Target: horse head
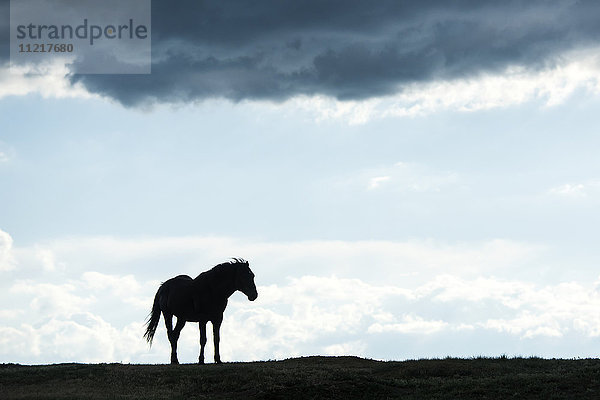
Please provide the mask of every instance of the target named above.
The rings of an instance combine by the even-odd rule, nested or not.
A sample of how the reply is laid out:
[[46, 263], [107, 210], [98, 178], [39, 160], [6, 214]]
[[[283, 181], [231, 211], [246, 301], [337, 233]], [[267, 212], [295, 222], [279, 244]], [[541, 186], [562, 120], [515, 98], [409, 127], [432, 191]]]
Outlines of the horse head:
[[255, 275], [254, 274], [249, 267], [248, 261], [241, 259], [234, 258], [237, 269], [235, 278], [235, 282], [236, 290], [239, 290], [247, 296], [249, 301], [254, 301], [258, 296], [258, 294], [254, 280]]

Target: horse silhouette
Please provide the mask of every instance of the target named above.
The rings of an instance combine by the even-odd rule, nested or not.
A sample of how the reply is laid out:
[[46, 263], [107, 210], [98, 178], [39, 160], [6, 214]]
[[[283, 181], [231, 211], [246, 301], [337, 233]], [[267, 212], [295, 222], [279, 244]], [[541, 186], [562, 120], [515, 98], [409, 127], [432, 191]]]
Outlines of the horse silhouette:
[[[147, 327], [144, 336], [151, 346], [156, 329], [162, 312], [167, 330], [167, 335], [171, 345], [171, 364], [178, 364], [177, 351], [177, 342], [181, 331], [187, 322], [199, 322], [201, 348], [199, 358], [199, 363], [204, 364], [204, 352], [207, 339], [206, 334], [206, 325], [209, 320], [213, 327], [214, 351], [214, 359], [215, 363], [221, 363], [219, 348], [220, 335], [219, 333], [224, 311], [227, 305], [228, 299], [234, 292], [238, 290], [244, 293], [251, 302], [259, 296], [254, 281], [254, 274], [249, 267], [249, 262], [235, 257], [232, 261], [220, 264], [207, 271], [203, 272], [194, 279], [186, 275], [182, 275], [172, 278], [161, 284], [155, 296], [153, 306], [147, 322]], [[172, 316], [178, 317], [174, 329], [172, 323]]]

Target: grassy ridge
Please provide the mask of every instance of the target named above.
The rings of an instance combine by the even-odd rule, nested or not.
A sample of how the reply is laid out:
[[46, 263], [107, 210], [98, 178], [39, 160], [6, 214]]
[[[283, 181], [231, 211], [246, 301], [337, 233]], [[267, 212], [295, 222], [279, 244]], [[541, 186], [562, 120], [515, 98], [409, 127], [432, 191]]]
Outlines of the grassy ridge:
[[132, 398], [156, 399], [163, 398], [203, 398], [220, 399], [243, 398], [315, 398], [346, 399], [399, 398], [408, 399], [439, 398], [482, 399], [515, 398], [564, 399], [582, 398], [600, 399], [600, 359], [565, 360], [489, 358], [426, 360], [398, 362], [383, 362], [351, 357], [307, 357], [280, 361], [200, 365], [67, 364], [40, 366], [0, 365], [0, 399], [45, 398], [69, 399]]

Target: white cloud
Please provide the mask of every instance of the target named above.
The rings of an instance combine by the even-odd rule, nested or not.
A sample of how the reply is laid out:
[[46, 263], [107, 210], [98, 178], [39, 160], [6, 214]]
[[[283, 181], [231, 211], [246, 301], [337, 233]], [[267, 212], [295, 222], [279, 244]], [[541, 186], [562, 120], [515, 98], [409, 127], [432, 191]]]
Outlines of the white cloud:
[[[387, 242], [365, 241], [350, 242], [334, 241], [291, 242], [277, 243], [225, 238], [73, 238], [13, 249], [19, 269], [4, 272], [6, 290], [0, 293], [0, 301], [8, 305], [0, 315], [3, 336], [0, 357], [6, 362], [115, 361], [150, 362], [168, 362], [169, 346], [161, 320], [152, 350], [143, 340], [143, 324], [160, 281], [181, 273], [195, 274], [220, 261], [215, 254], [232, 254], [248, 257], [257, 276], [259, 299], [250, 303], [241, 293], [233, 296], [226, 311], [222, 332], [222, 356], [224, 360], [254, 360], [314, 354], [351, 354], [375, 357], [401, 358], [406, 356], [407, 346], [395, 347], [395, 341], [428, 343], [439, 348], [426, 355], [446, 356], [454, 349], [461, 354], [488, 354], [493, 343], [470, 344], [465, 348], [456, 343], [465, 335], [494, 335], [495, 343], [545, 338], [567, 341], [600, 337], [600, 294], [597, 274], [588, 282], [542, 282], [515, 279], [515, 269], [527, 265], [533, 277], [539, 277], [535, 266], [545, 267], [539, 256], [545, 252], [543, 247], [503, 240], [478, 243], [444, 244], [428, 241]], [[196, 324], [188, 324], [183, 332], [179, 348], [181, 362], [196, 362], [198, 354], [198, 330]], [[45, 268], [48, 259], [62, 268]], [[377, 347], [385, 347], [390, 353], [377, 352]], [[41, 248], [46, 257], [38, 257]], [[210, 359], [211, 343], [206, 357]]]
[[390, 324], [385, 324], [375, 323], [368, 328], [368, 332], [372, 333], [395, 332], [405, 334], [414, 334], [425, 335], [435, 333], [446, 328], [449, 324], [441, 320], [424, 320], [423, 318], [409, 314], [402, 317], [402, 322]]
[[333, 180], [333, 184], [342, 189], [349, 189], [355, 192], [365, 191], [373, 193], [394, 193], [398, 194], [415, 193], [433, 193], [442, 192], [451, 189], [461, 188], [461, 180], [458, 172], [447, 170], [440, 170], [416, 163], [397, 162], [391, 165], [368, 168], [346, 174]]
[[68, 79], [69, 70], [65, 64], [65, 60], [59, 59], [55, 59], [50, 63], [38, 66], [26, 65], [9, 67], [8, 65], [0, 66], [0, 99], [9, 96], [22, 96], [36, 93], [45, 98], [95, 98], [100, 97], [90, 93], [80, 84], [72, 85]]
[[398, 162], [393, 165], [365, 171], [360, 174], [358, 178], [361, 183], [368, 182], [367, 189], [372, 190], [384, 186], [388, 189], [403, 192], [438, 192], [449, 186], [456, 185], [459, 181], [459, 177], [457, 173], [449, 171], [437, 171], [427, 167], [412, 163]]
[[13, 240], [11, 236], [6, 232], [0, 230], [0, 271], [8, 271], [14, 269], [16, 265], [12, 250], [13, 244]]
[[35, 329], [26, 324], [23, 324], [15, 327], [9, 326], [0, 326], [0, 356], [3, 361], [16, 360], [11, 362], [30, 359], [41, 354], [39, 346], [39, 339], [35, 333]]
[[72, 283], [59, 284], [41, 283], [35, 282], [31, 280], [25, 281], [18, 281], [10, 287], [9, 292], [12, 295], [25, 295], [29, 300], [29, 309], [47, 317], [53, 317], [57, 316], [64, 317], [68, 317], [75, 313], [85, 311], [86, 307], [95, 301], [95, 298], [87, 293], [78, 294], [78, 287]]
[[139, 332], [143, 329], [140, 323], [134, 323], [120, 329], [116, 328], [98, 316], [88, 313], [72, 314], [69, 319], [59, 318], [52, 318], [37, 327], [26, 323], [17, 328], [0, 328], [1, 344], [0, 357], [5, 360], [15, 359], [27, 362], [104, 362], [108, 361], [131, 362], [139, 359], [148, 349], [145, 343], [139, 339]]
[[558, 105], [562, 103], [578, 90], [582, 89], [595, 95], [600, 94], [600, 57], [597, 49], [585, 49], [562, 55], [562, 62], [543, 70], [535, 71], [513, 66], [495, 74], [490, 73], [468, 78], [411, 84], [402, 87], [399, 94], [360, 101], [340, 101], [325, 96], [297, 97], [285, 103], [304, 110], [314, 115], [317, 120], [343, 120], [351, 124], [362, 124], [374, 119], [390, 117], [409, 117], [426, 115], [442, 111], [470, 112], [518, 105], [537, 100], [547, 107]]
[[359, 356], [365, 357], [367, 345], [362, 341], [358, 340], [349, 342], [335, 344], [324, 347], [323, 351], [325, 355], [334, 356], [346, 356], [351, 355], [355, 356]]
[[371, 120], [379, 114], [378, 110], [381, 106], [383, 100], [376, 98], [358, 101], [339, 101], [334, 98], [320, 95], [315, 96], [299, 96], [284, 102], [281, 106], [275, 105], [270, 106], [276, 108], [286, 107], [303, 110], [314, 116], [318, 121], [329, 120], [336, 120], [341, 119], [346, 121], [352, 125], [363, 124]]
[[551, 188], [548, 192], [549, 194], [565, 198], [576, 199], [580, 199], [585, 198], [589, 196], [597, 196], [600, 191], [600, 181], [596, 180], [589, 180], [582, 182], [567, 183]]
[[522, 336], [524, 338], [532, 338], [538, 336], [542, 336], [559, 337], [563, 336], [565, 328], [555, 319], [550, 314], [533, 314], [528, 311], [524, 311], [514, 318], [509, 320], [499, 319], [491, 319], [482, 324], [485, 328]]
[[49, 271], [54, 271], [58, 268], [64, 269], [64, 264], [57, 265], [55, 259], [54, 254], [51, 250], [38, 247], [36, 251], [36, 256], [39, 260], [44, 270]]
[[473, 280], [466, 280], [456, 276], [445, 274], [437, 277], [416, 289], [414, 293], [415, 298], [431, 296], [433, 300], [438, 300], [444, 302], [449, 302], [458, 300], [462, 300], [476, 302], [488, 299], [495, 301], [509, 308], [515, 309], [520, 307], [522, 304], [520, 297], [523, 293], [527, 293], [533, 291], [534, 285], [530, 283], [500, 280], [496, 278], [484, 278], [480, 277]]
[[110, 289], [112, 293], [123, 296], [135, 292], [139, 292], [141, 286], [135, 279], [133, 275], [121, 276], [109, 275], [97, 272], [92, 271], [86, 272], [82, 275], [82, 279], [91, 290], [103, 290]]
[[24, 311], [19, 309], [3, 309], [5, 310], [0, 310], [0, 319], [13, 319], [23, 314]]
[[585, 184], [564, 184], [550, 189], [550, 193], [553, 194], [564, 196], [574, 197], [578, 197], [585, 196]]
[[574, 330], [587, 337], [595, 337], [600, 335], [600, 318], [596, 311], [600, 306], [600, 296], [595, 287], [573, 282], [541, 287], [537, 284], [491, 278], [480, 278], [473, 280], [466, 280], [447, 275], [443, 275], [416, 289], [414, 294], [418, 298], [425, 298], [446, 303], [467, 302], [487, 304], [494, 308], [503, 307], [498, 315], [509, 315], [513, 318], [493, 318], [488, 315], [485, 320], [477, 322], [478, 326], [528, 338], [541, 335], [548, 336], [561, 336]]
[[497, 276], [510, 276], [525, 266], [531, 267], [546, 250], [542, 245], [499, 239], [478, 242], [446, 243], [430, 240], [383, 241], [339, 241], [333, 240], [286, 242], [272, 242], [220, 237], [163, 237], [122, 239], [106, 237], [64, 238], [18, 250], [19, 260], [24, 260], [20, 268], [35, 273], [46, 268], [38, 255], [39, 249], [44, 249], [46, 256], [59, 266], [52, 278], [68, 275], [68, 279], [79, 279], [85, 272], [98, 271], [105, 275], [124, 276], [133, 274], [139, 282], [165, 280], [177, 274], [186, 274], [195, 276], [203, 270], [224, 260], [224, 255], [243, 257], [249, 260], [260, 284], [281, 283], [285, 278], [306, 275], [334, 274], [341, 277], [356, 278], [374, 284], [401, 282], [408, 285], [421, 283], [447, 271], [460, 276], [495, 274]]
[[384, 183], [390, 180], [390, 176], [378, 176], [380, 177], [375, 177], [370, 179], [368, 187], [368, 189], [375, 189]]
[[4, 163], [8, 163], [10, 161], [14, 158], [14, 154], [15, 152], [13, 148], [7, 144], [1, 141], [0, 142], [0, 164]]
[[[224, 328], [232, 342], [228, 345], [231, 356], [245, 353], [244, 349], [250, 346], [259, 354], [266, 352], [276, 357], [285, 354], [294, 354], [300, 349], [312, 349], [312, 353], [320, 351], [317, 343], [333, 336], [346, 340], [322, 348], [329, 354], [337, 354], [344, 349], [361, 349], [368, 355], [370, 347], [377, 343], [381, 334], [404, 335], [416, 335], [420, 338], [435, 334], [439, 339], [456, 332], [475, 332], [494, 331], [520, 340], [541, 337], [561, 338], [572, 332], [586, 338], [597, 336], [600, 331], [600, 318], [595, 317], [600, 299], [594, 288], [574, 283], [543, 287], [533, 284], [485, 278], [466, 280], [446, 275], [437, 277], [433, 281], [412, 289], [399, 287], [370, 285], [358, 280], [309, 276], [291, 281], [288, 285], [259, 288], [261, 300], [259, 308], [253, 303], [233, 302], [231, 307], [237, 310], [226, 318]], [[364, 347], [347, 345], [360, 342]]]
[[[86, 287], [91, 291], [105, 294], [109, 293], [122, 299], [126, 303], [130, 304], [142, 309], [150, 309], [154, 297], [144, 297], [143, 292], [143, 285], [139, 283], [132, 274], [124, 276], [103, 274], [98, 272], [91, 271], [85, 272], [82, 276], [82, 280]], [[159, 283], [152, 280], [150, 283], [158, 289]]]
[[[542, 337], [560, 338], [574, 332], [585, 337], [596, 337], [600, 332], [600, 319], [595, 317], [600, 298], [596, 291], [577, 284], [560, 285], [540, 288], [535, 285], [522, 285], [517, 282], [496, 282], [492, 279], [463, 280], [438, 277], [435, 281], [415, 288], [369, 285], [359, 280], [332, 277], [304, 276], [283, 285], [259, 286], [259, 300], [250, 303], [242, 296], [234, 296], [226, 312], [222, 330], [222, 355], [225, 360], [250, 360], [289, 357], [310, 354], [349, 354], [371, 356], [371, 347], [382, 340], [380, 335], [392, 335], [392, 339], [403, 335], [418, 336], [421, 340], [430, 335], [441, 338], [455, 332], [493, 331], [523, 339]], [[120, 298], [120, 308], [129, 310], [130, 322], [123, 325], [111, 320], [115, 309], [109, 308], [99, 314], [84, 311], [89, 305], [81, 302], [82, 294], [91, 290], [85, 285], [81, 285], [79, 302], [74, 305], [69, 301], [67, 306], [59, 301], [65, 294], [57, 294], [58, 288], [40, 284], [33, 290], [13, 290], [13, 293], [38, 293], [41, 289], [48, 293], [43, 299], [57, 312], [40, 311], [38, 302], [30, 301], [29, 309], [44, 316], [40, 323], [8, 326], [3, 330], [5, 342], [14, 341], [14, 345], [4, 348], [27, 348], [22, 355], [23, 359], [76, 360], [90, 362], [118, 360], [168, 362], [168, 344], [162, 322], [159, 327], [153, 349], [149, 350], [141, 337], [143, 330], [141, 320], [134, 321], [140, 313], [127, 307], [125, 298]], [[187, 324], [180, 340], [180, 359], [184, 362], [195, 362], [198, 352], [198, 331], [195, 324]], [[485, 303], [485, 312], [468, 316], [447, 314], [442, 310], [455, 308], [467, 313], [470, 308], [476, 308]], [[110, 277], [95, 290], [119, 287], [120, 281]], [[473, 348], [474, 353], [482, 353], [486, 350]], [[486, 289], [490, 287], [496, 287], [487, 296]], [[207, 357], [211, 355], [212, 345], [210, 341]], [[104, 296], [115, 296], [109, 289]]]

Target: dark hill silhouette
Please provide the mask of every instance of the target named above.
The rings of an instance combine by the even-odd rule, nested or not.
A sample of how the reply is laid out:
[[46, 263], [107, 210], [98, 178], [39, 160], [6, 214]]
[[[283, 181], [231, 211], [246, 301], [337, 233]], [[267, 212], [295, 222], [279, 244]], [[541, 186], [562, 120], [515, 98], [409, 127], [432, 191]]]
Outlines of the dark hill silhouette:
[[4, 399], [75, 399], [137, 398], [149, 400], [170, 398], [185, 399], [344, 399], [463, 399], [600, 399], [600, 359], [565, 360], [530, 358], [490, 358], [425, 360], [397, 362], [386, 362], [362, 359], [355, 357], [307, 357], [280, 361], [199, 365], [195, 364], [177, 365], [70, 364], [37, 366], [0, 365], [0, 396]]

